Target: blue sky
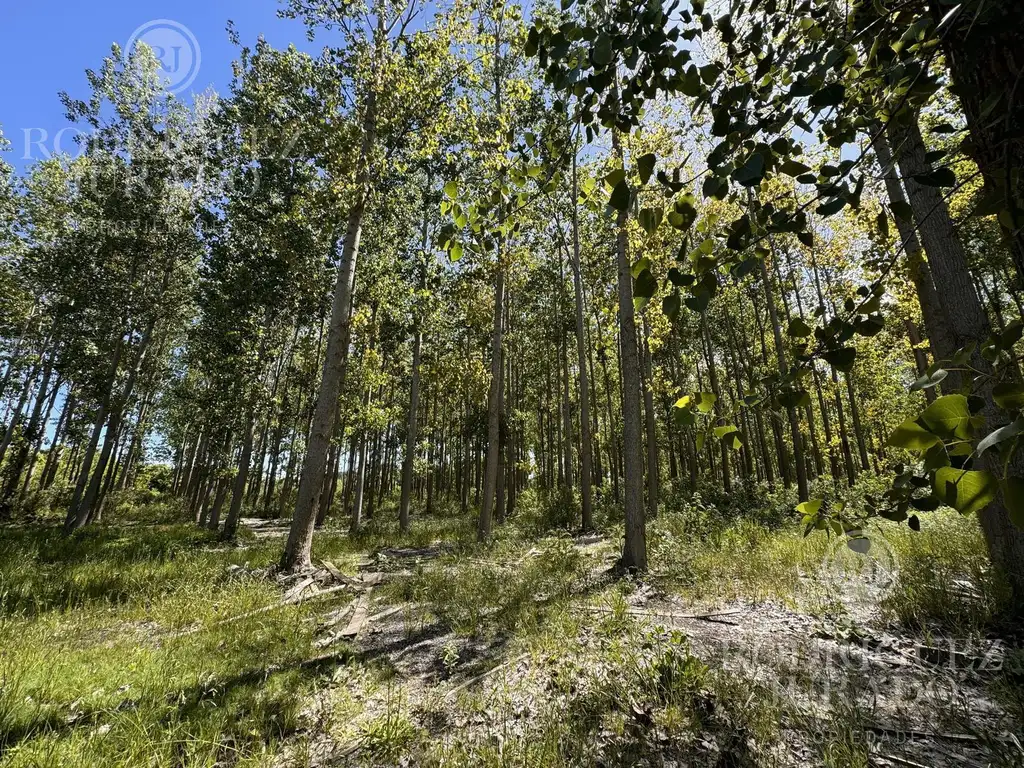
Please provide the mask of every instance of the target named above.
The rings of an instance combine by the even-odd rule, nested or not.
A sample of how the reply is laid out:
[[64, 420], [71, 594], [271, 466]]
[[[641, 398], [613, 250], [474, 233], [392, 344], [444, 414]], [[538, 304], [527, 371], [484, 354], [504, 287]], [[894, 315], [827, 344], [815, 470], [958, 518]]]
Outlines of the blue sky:
[[[261, 32], [273, 45], [283, 47], [292, 41], [305, 50], [319, 51], [321, 43], [308, 43], [302, 22], [277, 19], [279, 0], [52, 0], [34, 3], [4, 0], [0, 16], [0, 124], [13, 149], [3, 155], [20, 172], [31, 160], [24, 155], [40, 155], [39, 144], [27, 145], [26, 129], [31, 139], [38, 141], [46, 131], [48, 151], [52, 149], [57, 132], [68, 126], [57, 93], [63, 89], [76, 97], [86, 97], [89, 91], [84, 71], [98, 66], [114, 41], [124, 46], [139, 27], [153, 20], [168, 19], [185, 26], [194, 36], [201, 50], [201, 62], [195, 79], [183, 97], [211, 86], [224, 92], [231, 80], [231, 63], [238, 52], [229, 42], [225, 30], [228, 18], [235, 22], [243, 44], [252, 44]], [[62, 144], [67, 151], [75, 150], [69, 137]]]

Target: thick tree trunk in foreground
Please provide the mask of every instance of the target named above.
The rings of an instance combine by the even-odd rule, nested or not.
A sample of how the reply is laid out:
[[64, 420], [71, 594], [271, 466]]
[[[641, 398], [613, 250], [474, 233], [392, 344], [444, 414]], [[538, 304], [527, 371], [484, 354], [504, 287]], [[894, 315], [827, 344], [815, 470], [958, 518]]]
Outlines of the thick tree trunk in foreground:
[[[916, 231], [912, 223], [894, 214], [896, 226], [907, 258], [908, 271], [916, 291], [924, 325], [935, 360], [949, 360], [956, 351], [950, 340], [950, 332], [933, 279]], [[890, 203], [898, 207], [908, 202], [893, 159], [888, 139], [883, 132], [874, 143], [875, 152], [885, 178], [885, 184]]]
[[[963, 245], [956, 231], [941, 192], [935, 188], [920, 184], [913, 178], [931, 171], [922, 137], [914, 115], [908, 122], [891, 128], [892, 145], [900, 165], [923, 244], [938, 284], [944, 287], [939, 296], [953, 336], [952, 342], [958, 350], [972, 343], [976, 345], [970, 360], [970, 365], [982, 374], [977, 393], [985, 402], [982, 414], [985, 420], [984, 435], [1001, 426], [1008, 420], [1007, 415], [994, 402], [991, 364], [981, 356], [981, 350], [991, 331], [989, 322], [975, 290]], [[993, 564], [1005, 575], [1014, 593], [1015, 603], [1020, 606], [1024, 597], [1024, 531], [1013, 524], [1000, 493], [1000, 498], [978, 513]], [[981, 467], [1000, 477], [1004, 474], [996, 451], [989, 451], [980, 463]], [[1023, 458], [1016, 458], [1007, 469], [1007, 475], [1018, 478], [1024, 476]], [[950, 371], [951, 391], [971, 385], [961, 375]]]
[[[488, 423], [486, 462], [478, 521], [477, 539], [484, 542], [490, 538], [492, 528], [494, 499], [496, 494], [500, 457], [501, 396], [502, 374], [502, 336], [505, 298], [503, 251], [503, 238], [499, 235], [497, 249], [497, 258], [494, 293], [494, 305], [492, 336], [491, 340], [490, 387], [488, 402]], [[499, 117], [503, 114], [503, 100], [501, 64], [501, 35], [496, 33], [494, 41], [494, 59], [495, 111]], [[498, 216], [504, 223], [504, 201], [499, 203], [502, 209]]]
[[[999, 220], [1010, 237], [1011, 252], [1019, 276], [1024, 277], [1024, 131], [1024, 99], [1020, 88], [1024, 59], [1024, 13], [1019, 0], [968, 0], [948, 19], [939, 36], [970, 131], [970, 140], [965, 147], [983, 173], [987, 193], [1002, 202], [997, 208], [1009, 212]], [[938, 0], [929, 0], [937, 23], [956, 9]]]

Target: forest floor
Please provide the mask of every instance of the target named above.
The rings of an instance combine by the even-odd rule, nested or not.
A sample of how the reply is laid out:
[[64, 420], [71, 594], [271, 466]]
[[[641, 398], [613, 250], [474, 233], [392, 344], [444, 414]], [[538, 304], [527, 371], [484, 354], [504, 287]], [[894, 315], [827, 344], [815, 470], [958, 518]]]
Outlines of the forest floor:
[[[541, 514], [517, 515], [486, 548], [474, 544], [472, 523], [459, 514], [420, 516], [406, 538], [380, 516], [358, 538], [327, 529], [315, 540], [315, 572], [285, 579], [272, 573], [287, 529], [278, 523], [248, 519], [237, 547], [172, 520], [134, 524], [118, 517], [69, 540], [40, 523], [0, 529], [0, 766], [74, 765], [675, 766], [893, 766], [1020, 766], [1024, 760], [1024, 665], [1019, 642], [998, 621], [999, 590], [988, 572], [975, 521], [943, 513], [928, 516], [920, 534], [898, 529], [877, 532], [867, 558], [820, 534], [806, 538], [789, 525], [727, 520], [698, 501], [665, 509], [649, 530], [652, 572], [641, 581], [619, 577], [614, 567], [622, 530], [607, 525], [601, 535], [551, 534]], [[152, 521], [152, 509], [125, 514]]]

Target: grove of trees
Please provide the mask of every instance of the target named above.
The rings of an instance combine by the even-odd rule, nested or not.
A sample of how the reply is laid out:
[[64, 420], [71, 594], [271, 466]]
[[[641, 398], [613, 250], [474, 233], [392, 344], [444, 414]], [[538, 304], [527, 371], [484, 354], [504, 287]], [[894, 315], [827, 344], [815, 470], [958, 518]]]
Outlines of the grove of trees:
[[940, 505], [978, 516], [993, 562], [1019, 599], [1024, 593], [1024, 385], [1020, 365], [1024, 288], [1024, 101], [1020, 92], [1024, 9], [1016, 0], [566, 0], [523, 7], [503, 0], [287, 0], [280, 8], [324, 48], [316, 55], [233, 38], [239, 49], [230, 90], [182, 101], [166, 91], [152, 51], [114, 49], [89, 76], [85, 96], [61, 95], [69, 119], [83, 130], [79, 153], [40, 160], [19, 176], [0, 160], [0, 519], [55, 510], [69, 535], [101, 519], [123, 493], [159, 475], [197, 524], [234, 538], [243, 515], [291, 521], [281, 569], [309, 568], [318, 527], [338, 523], [356, 532], [376, 515], [396, 516], [403, 531], [440, 509], [474, 518], [481, 542], [490, 539], [530, 490], [569, 528], [623, 525], [622, 569], [647, 568], [646, 522], [676, 493], [751, 500], [788, 493], [804, 524], [864, 550], [872, 517], [915, 528]]

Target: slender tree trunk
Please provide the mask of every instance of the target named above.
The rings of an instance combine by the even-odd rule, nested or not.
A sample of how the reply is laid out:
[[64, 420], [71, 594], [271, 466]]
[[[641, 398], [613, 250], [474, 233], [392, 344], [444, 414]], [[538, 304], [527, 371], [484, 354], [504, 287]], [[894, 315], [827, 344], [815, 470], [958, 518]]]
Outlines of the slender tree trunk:
[[[286, 571], [301, 570], [310, 566], [310, 558], [317, 513], [317, 493], [321, 488], [337, 413], [337, 404], [344, 382], [344, 363], [348, 350], [353, 292], [365, 211], [371, 187], [370, 165], [377, 141], [377, 93], [379, 73], [375, 71], [367, 94], [362, 126], [362, 140], [355, 187], [357, 198], [349, 211], [341, 263], [336, 284], [325, 359], [306, 453], [302, 468], [294, 515], [281, 566]], [[383, 14], [378, 12], [379, 24], [383, 25]]]
[[647, 513], [650, 520], [657, 516], [659, 501], [659, 466], [660, 462], [657, 438], [656, 418], [653, 393], [653, 367], [649, 341], [650, 329], [646, 313], [643, 314], [643, 374], [644, 378], [643, 391], [645, 418], [647, 473]]
[[238, 470], [234, 483], [230, 508], [224, 527], [223, 536], [224, 540], [232, 540], [236, 537], [238, 524], [244, 500], [249, 471], [252, 460], [256, 411], [255, 406], [253, 402], [248, 413], [241, 452], [238, 463]]
[[590, 425], [591, 404], [590, 399], [590, 379], [588, 375], [581, 262], [578, 226], [578, 175], [575, 151], [573, 155], [572, 188], [572, 222], [573, 244], [571, 261], [573, 276], [575, 303], [575, 316], [580, 399], [581, 453], [582, 476], [581, 481], [582, 529], [586, 533], [593, 529], [592, 493], [591, 485], [593, 481], [592, 456], [593, 443]]
[[[617, 216], [616, 252], [617, 256], [620, 354], [623, 387], [622, 394], [624, 476], [625, 494], [625, 539], [621, 562], [623, 568], [632, 571], [645, 572], [647, 568], [646, 526], [643, 493], [643, 463], [641, 439], [640, 392], [640, 369], [634, 308], [632, 278], [627, 229], [628, 211], [623, 209]], [[612, 129], [613, 153], [618, 163], [623, 163], [623, 153], [617, 129]]]
[[[774, 338], [778, 368], [781, 375], [785, 377], [788, 368], [777, 309], [775, 305], [771, 281], [765, 260], [763, 257], [760, 261], [762, 279], [766, 302]], [[807, 472], [797, 412], [795, 407], [786, 407], [793, 445], [799, 499], [806, 502], [809, 498]]]

